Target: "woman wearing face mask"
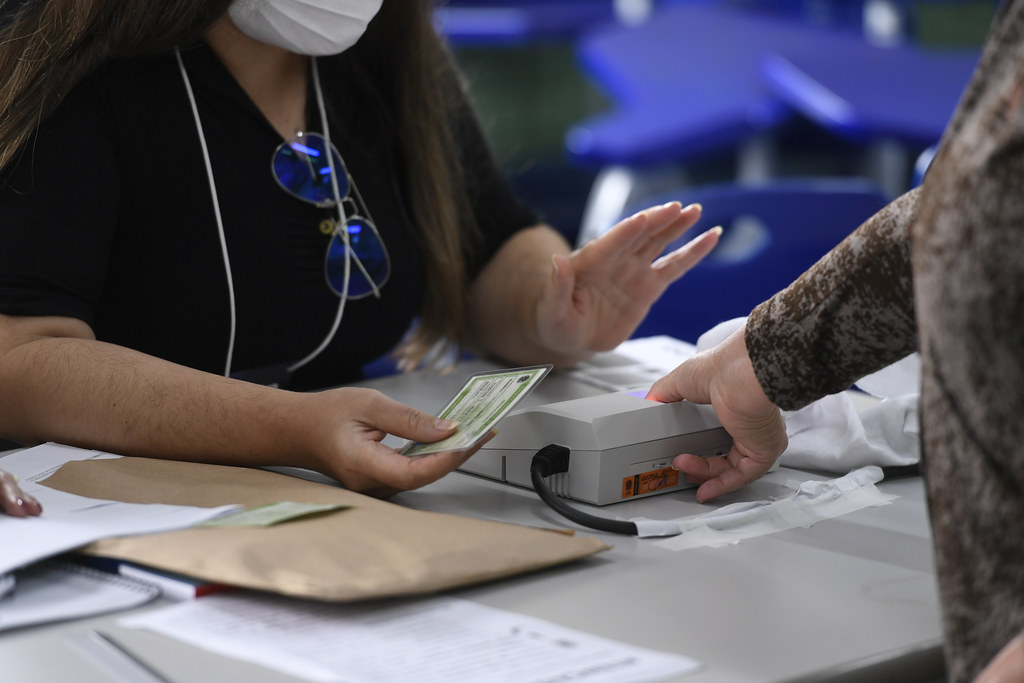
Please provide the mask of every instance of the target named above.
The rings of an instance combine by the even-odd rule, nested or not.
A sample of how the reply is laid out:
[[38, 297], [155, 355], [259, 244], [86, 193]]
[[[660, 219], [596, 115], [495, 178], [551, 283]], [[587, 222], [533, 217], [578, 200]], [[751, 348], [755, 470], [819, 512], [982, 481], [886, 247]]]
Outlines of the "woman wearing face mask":
[[302, 392], [358, 379], [361, 367], [401, 342], [402, 359], [413, 367], [439, 345], [456, 344], [513, 364], [570, 364], [626, 339], [661, 292], [712, 249], [718, 234], [710, 231], [674, 255], [654, 261], [664, 246], [698, 221], [699, 207], [661, 206], [628, 219], [606, 236], [576, 252], [513, 196], [490, 156], [447, 52], [431, 27], [431, 2], [391, 0], [270, 0], [141, 2], [97, 0], [0, 0], [0, 435], [26, 443], [49, 440], [129, 454], [245, 465], [296, 465], [321, 471], [356, 489], [380, 494], [420, 486], [446, 473], [470, 455], [465, 451], [409, 460], [378, 443], [386, 433], [420, 441], [437, 441], [455, 428], [367, 389]]

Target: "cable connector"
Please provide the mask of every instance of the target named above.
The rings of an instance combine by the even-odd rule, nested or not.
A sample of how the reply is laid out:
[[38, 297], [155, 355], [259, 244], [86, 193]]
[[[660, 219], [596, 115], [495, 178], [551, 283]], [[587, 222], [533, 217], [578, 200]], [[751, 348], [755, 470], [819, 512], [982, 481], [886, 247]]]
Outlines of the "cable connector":
[[536, 467], [541, 477], [547, 477], [556, 474], [568, 472], [569, 466], [570, 450], [566, 447], [559, 444], [549, 444], [535, 454], [531, 463], [531, 471]]
[[539, 496], [547, 505], [564, 517], [583, 526], [607, 532], [638, 536], [637, 524], [631, 521], [615, 520], [588, 514], [569, 505], [550, 490], [544, 478], [553, 474], [568, 472], [570, 461], [570, 451], [567, 447], [556, 444], [549, 444], [537, 452], [531, 460], [530, 472], [532, 485]]

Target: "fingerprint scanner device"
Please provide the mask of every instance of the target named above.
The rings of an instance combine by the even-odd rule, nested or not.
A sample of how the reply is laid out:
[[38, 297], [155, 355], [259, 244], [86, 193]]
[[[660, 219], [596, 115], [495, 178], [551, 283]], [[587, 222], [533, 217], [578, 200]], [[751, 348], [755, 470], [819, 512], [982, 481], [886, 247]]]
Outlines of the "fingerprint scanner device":
[[569, 471], [550, 476], [547, 483], [555, 494], [587, 503], [602, 505], [692, 487], [670, 464], [675, 455], [686, 453], [709, 457], [727, 455], [733, 439], [722, 427], [711, 407], [686, 401], [663, 403], [645, 399], [646, 390], [599, 395], [516, 410], [508, 414], [499, 425], [498, 434], [461, 466], [460, 470], [531, 489], [530, 462], [538, 450], [554, 442], [570, 449]]

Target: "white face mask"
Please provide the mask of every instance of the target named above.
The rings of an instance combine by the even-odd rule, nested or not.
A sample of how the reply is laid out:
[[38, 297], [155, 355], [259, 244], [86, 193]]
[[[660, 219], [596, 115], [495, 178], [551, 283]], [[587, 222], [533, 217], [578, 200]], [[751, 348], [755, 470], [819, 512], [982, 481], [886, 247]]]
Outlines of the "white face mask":
[[228, 10], [231, 19], [240, 30], [251, 38], [300, 54], [311, 56], [339, 54], [355, 44], [364, 32], [369, 22], [380, 9], [383, 0], [235, 0]]

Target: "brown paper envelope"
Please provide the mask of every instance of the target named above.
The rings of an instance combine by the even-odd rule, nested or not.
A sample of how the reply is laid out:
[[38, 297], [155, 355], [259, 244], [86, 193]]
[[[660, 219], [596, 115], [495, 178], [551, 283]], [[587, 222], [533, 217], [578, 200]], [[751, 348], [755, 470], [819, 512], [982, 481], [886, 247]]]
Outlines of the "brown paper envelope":
[[268, 527], [194, 528], [172, 532], [103, 540], [86, 547], [87, 553], [126, 560], [215, 582], [335, 602], [427, 593], [502, 578], [575, 560], [609, 548], [598, 539], [571, 536], [515, 525], [410, 509], [336, 487], [263, 470], [151, 459], [127, 458], [69, 462], [44, 482], [47, 486], [83, 496], [128, 502], [213, 506], [238, 503], [248, 508], [279, 501], [331, 503], [353, 506], [346, 510]]

